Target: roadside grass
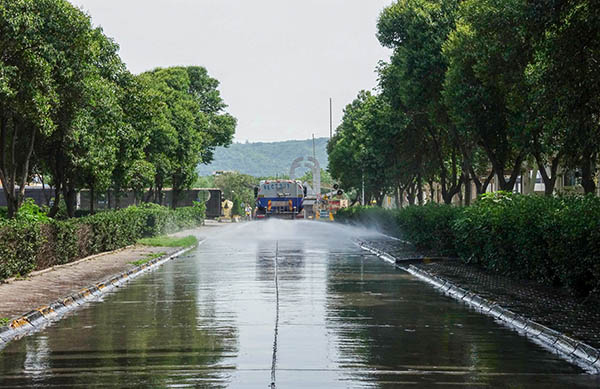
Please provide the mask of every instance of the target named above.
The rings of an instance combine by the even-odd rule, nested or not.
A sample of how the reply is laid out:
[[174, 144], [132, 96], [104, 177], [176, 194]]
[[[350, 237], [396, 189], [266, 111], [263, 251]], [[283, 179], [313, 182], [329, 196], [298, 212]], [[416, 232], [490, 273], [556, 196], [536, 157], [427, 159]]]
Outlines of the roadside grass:
[[10, 319], [8, 318], [2, 318], [4, 317], [0, 318], [0, 326], [4, 326], [8, 324], [10, 321]]
[[130, 263], [136, 266], [139, 266], [144, 264], [156, 258], [158, 258], [166, 254], [166, 252], [160, 252], [156, 253], [150, 254], [144, 258], [141, 259]]
[[165, 236], [161, 236], [149, 238], [145, 238], [138, 240], [138, 243], [144, 245], [148, 246], [163, 247], [188, 247], [193, 246], [198, 244], [198, 239], [192, 235], [180, 238], [174, 237]]

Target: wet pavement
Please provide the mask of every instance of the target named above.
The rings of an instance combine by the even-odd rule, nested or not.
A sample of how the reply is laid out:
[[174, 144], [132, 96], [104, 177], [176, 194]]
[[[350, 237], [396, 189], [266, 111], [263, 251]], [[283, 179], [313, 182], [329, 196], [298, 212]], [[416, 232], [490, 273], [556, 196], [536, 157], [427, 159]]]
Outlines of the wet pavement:
[[0, 387], [222, 387], [267, 388], [273, 383], [280, 388], [360, 388], [408, 386], [422, 388], [459, 387], [550, 388], [579, 387], [600, 387], [600, 378], [587, 374], [491, 319], [445, 296], [401, 270], [363, 251], [353, 243], [353, 238], [365, 236], [366, 232], [345, 226], [316, 222], [271, 221], [222, 227], [197, 249], [105, 296], [103, 302], [91, 303], [41, 332], [10, 343], [0, 353]]
[[[409, 245], [396, 240], [379, 237], [364, 240], [371, 246], [380, 249], [405, 263], [412, 264], [431, 274], [449, 281], [482, 297], [495, 302], [505, 308], [597, 348], [600, 348], [600, 302], [597, 295], [590, 298], [583, 302], [569, 294], [566, 290], [548, 287], [534, 281], [530, 281], [494, 273], [476, 265], [466, 264], [458, 259], [415, 261], [411, 260], [422, 255]], [[411, 258], [408, 263], [405, 258]]]

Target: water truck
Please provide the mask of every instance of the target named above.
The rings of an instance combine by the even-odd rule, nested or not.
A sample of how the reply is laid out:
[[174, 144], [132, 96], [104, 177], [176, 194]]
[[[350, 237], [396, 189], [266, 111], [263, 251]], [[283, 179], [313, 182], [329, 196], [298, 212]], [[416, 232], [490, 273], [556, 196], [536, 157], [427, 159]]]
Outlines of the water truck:
[[303, 202], [306, 195], [306, 189], [300, 181], [292, 180], [262, 180], [254, 190], [256, 201], [256, 219], [263, 219], [273, 217], [297, 219], [303, 217]]

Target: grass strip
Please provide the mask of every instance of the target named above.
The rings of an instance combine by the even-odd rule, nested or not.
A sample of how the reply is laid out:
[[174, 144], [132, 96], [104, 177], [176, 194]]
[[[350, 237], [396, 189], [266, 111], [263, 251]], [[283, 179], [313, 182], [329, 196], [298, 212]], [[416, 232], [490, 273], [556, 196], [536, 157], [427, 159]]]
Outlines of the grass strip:
[[148, 262], [156, 258], [158, 258], [166, 254], [165, 252], [158, 252], [160, 253], [156, 253], [150, 254], [144, 258], [141, 259], [130, 263], [136, 266], [139, 266]]
[[10, 319], [8, 318], [2, 318], [4, 317], [0, 318], [0, 326], [4, 326], [8, 324], [10, 321]]
[[145, 238], [138, 240], [138, 243], [144, 245], [148, 246], [163, 247], [188, 247], [193, 246], [198, 244], [198, 241], [196, 237], [190, 235], [190, 236], [183, 237], [179, 238], [177, 237], [161, 236], [149, 238]]

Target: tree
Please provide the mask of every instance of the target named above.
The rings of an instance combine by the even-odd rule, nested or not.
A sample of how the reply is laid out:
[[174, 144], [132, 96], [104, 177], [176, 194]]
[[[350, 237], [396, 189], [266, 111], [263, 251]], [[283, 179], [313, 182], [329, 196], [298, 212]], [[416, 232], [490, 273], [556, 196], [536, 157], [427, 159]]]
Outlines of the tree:
[[364, 181], [366, 199], [374, 198], [379, 205], [382, 201], [384, 196], [390, 189], [388, 177], [389, 167], [388, 159], [392, 150], [390, 141], [394, 134], [390, 133], [389, 107], [383, 99], [368, 92], [362, 90], [355, 100], [345, 108], [342, 122], [328, 144], [329, 168], [332, 177], [337, 180], [345, 190], [361, 190]]
[[103, 190], [108, 186], [114, 163], [118, 136], [117, 131], [122, 125], [122, 111], [119, 105], [118, 90], [115, 81], [124, 70], [124, 65], [117, 54], [118, 46], [111, 40], [104, 36], [101, 29], [93, 29], [89, 17], [65, 1], [59, 1], [65, 12], [58, 14], [49, 12], [43, 16], [58, 29], [52, 37], [61, 51], [56, 55], [52, 75], [60, 102], [54, 113], [56, 130], [39, 140], [37, 157], [46, 161], [44, 165], [48, 168], [55, 186], [55, 200], [51, 215], [57, 213], [60, 196], [64, 195], [68, 215], [73, 216], [75, 208], [77, 190], [88, 186], [92, 191]]
[[126, 172], [125, 177], [125, 181], [127, 184], [126, 188], [130, 188], [133, 192], [136, 205], [141, 199], [141, 195], [146, 188], [150, 187], [156, 174], [154, 166], [148, 161], [140, 159], [132, 162]]
[[237, 121], [230, 115], [223, 112], [226, 106], [222, 100], [217, 89], [218, 81], [208, 76], [206, 70], [200, 67], [173, 67], [165, 69], [157, 69], [143, 75], [164, 103], [164, 113], [169, 125], [156, 128], [157, 132], [152, 133], [149, 148], [149, 158], [154, 161], [155, 166], [162, 165], [166, 170], [158, 170], [155, 185], [160, 191], [166, 180], [171, 183], [173, 190], [173, 207], [177, 206], [179, 195], [183, 189], [190, 187], [197, 178], [196, 166], [200, 163], [211, 163], [214, 147], [225, 146], [231, 143]]
[[[444, 86], [444, 95], [453, 120], [463, 137], [474, 139], [488, 157], [498, 180], [500, 189], [511, 191], [521, 171], [522, 162], [526, 159], [530, 145], [525, 119], [528, 107], [525, 69], [531, 58], [532, 45], [524, 27], [526, 9], [524, 0], [465, 0], [460, 5], [460, 16], [455, 29], [444, 44], [443, 51], [449, 63]], [[504, 178], [508, 172], [509, 178]]]
[[[455, 17], [458, 7], [458, 1], [405, 0], [397, 2], [383, 10], [378, 22], [378, 37], [382, 45], [394, 49], [391, 62], [380, 67], [380, 85], [393, 110], [407, 122], [403, 129], [403, 136], [396, 140], [406, 145], [397, 145], [399, 149], [409, 152], [412, 160], [399, 161], [403, 171], [409, 168], [414, 169], [411, 173], [398, 175], [417, 185], [419, 199], [422, 204], [422, 180], [429, 180], [431, 188], [433, 180], [439, 182], [444, 201], [449, 204], [459, 191], [464, 179], [465, 172], [462, 168], [461, 140], [449, 117], [441, 94], [447, 63], [441, 52], [441, 46], [454, 27]], [[414, 186], [410, 183], [406, 188]], [[398, 188], [404, 187], [399, 183]]]
[[254, 204], [254, 187], [259, 184], [259, 179], [248, 175], [235, 172], [228, 172], [215, 176], [214, 177], [214, 185], [221, 190], [225, 198], [233, 200], [237, 197], [242, 202], [246, 204]]
[[536, 158], [540, 161], [552, 161], [552, 171], [550, 177], [540, 168], [546, 186], [552, 185], [556, 178], [556, 167], [558, 159], [564, 159], [566, 165], [572, 167], [581, 167], [582, 185], [586, 193], [594, 193], [596, 189], [595, 174], [600, 146], [600, 71], [598, 63], [600, 56], [600, 5], [597, 1], [579, 0], [566, 2], [553, 0], [535, 1], [529, 0], [529, 27], [536, 38], [534, 55], [526, 73], [529, 82], [533, 89], [532, 100], [536, 115], [534, 131], [536, 138]]
[[[54, 58], [60, 54], [56, 40], [60, 38], [59, 30], [65, 26], [67, 15], [73, 11], [65, 2], [48, 0], [0, 0], [0, 154], [0, 179], [7, 200], [9, 217], [13, 217], [23, 202], [26, 182], [28, 178], [36, 140], [40, 136], [52, 134], [56, 128], [55, 119], [52, 115], [58, 104], [56, 89], [52, 77], [52, 70], [55, 65]], [[51, 22], [46, 15], [52, 14], [56, 19]]]

